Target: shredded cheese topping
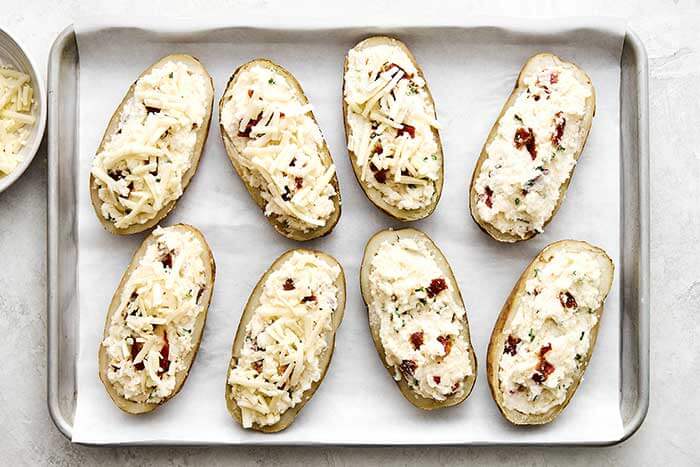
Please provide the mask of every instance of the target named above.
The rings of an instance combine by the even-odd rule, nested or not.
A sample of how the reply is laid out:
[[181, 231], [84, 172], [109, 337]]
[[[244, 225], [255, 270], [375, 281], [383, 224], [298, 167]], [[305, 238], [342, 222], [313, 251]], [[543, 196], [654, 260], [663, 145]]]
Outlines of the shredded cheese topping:
[[332, 183], [335, 175], [335, 166], [325, 154], [325, 144], [321, 132], [312, 115], [312, 106], [303, 102], [297, 90], [287, 77], [266, 66], [254, 65], [240, 72], [234, 83], [225, 94], [221, 115], [221, 123], [237, 149], [236, 160], [240, 166], [247, 184], [258, 190], [265, 201], [265, 215], [278, 217], [289, 230], [306, 232], [325, 226], [335, 209], [334, 200], [337, 194]]
[[527, 414], [542, 414], [564, 402], [568, 391], [588, 354], [591, 343], [591, 331], [598, 321], [596, 311], [601, 305], [607, 292], [599, 256], [589, 251], [566, 252], [559, 251], [544, 259], [543, 264], [535, 269], [534, 276], [526, 282], [525, 290], [512, 319], [503, 331], [506, 341], [499, 365], [498, 376], [506, 407]]
[[522, 238], [533, 232], [542, 232], [545, 223], [551, 216], [560, 197], [560, 186], [569, 179], [576, 163], [575, 156], [583, 140], [585, 132], [583, 122], [587, 112], [586, 101], [591, 95], [591, 88], [577, 80], [574, 64], [563, 64], [559, 66], [550, 66], [534, 70], [524, 77], [526, 88], [499, 120], [496, 136], [486, 148], [488, 155], [474, 184], [479, 197], [476, 207], [479, 217], [500, 231]]
[[419, 75], [409, 56], [397, 46], [378, 45], [357, 50], [352, 48], [348, 53], [345, 80], [344, 97], [347, 108], [347, 122], [349, 126], [348, 148], [354, 155], [355, 161], [361, 172], [360, 181], [380, 192], [383, 200], [390, 205], [402, 210], [412, 210], [424, 208], [434, 202], [436, 195], [436, 182], [442, 174], [442, 157], [434, 130], [439, 128], [434, 109], [424, 81]]
[[463, 380], [473, 373], [470, 357], [471, 347], [462, 333], [466, 324], [466, 311], [456, 298], [456, 286], [440, 267], [426, 240], [404, 238], [383, 242], [371, 261], [369, 277], [370, 306], [370, 319], [379, 320], [380, 336], [388, 364], [394, 366], [394, 376], [397, 381], [404, 378], [410, 387], [420, 396], [440, 401], [454, 395], [462, 396], [464, 389]]
[[166, 229], [158, 228], [153, 233], [157, 241], [150, 245], [129, 277], [121, 293], [119, 304], [111, 318], [107, 337], [102, 342], [108, 357], [107, 377], [119, 394], [129, 400], [148, 403], [158, 403], [174, 392], [177, 374], [188, 369], [185, 358], [192, 350], [195, 344], [192, 335], [197, 320], [204, 308], [202, 297], [207, 287], [204, 262], [202, 256], [206, 247], [190, 232], [171, 227]]
[[119, 229], [145, 223], [154, 218], [161, 209], [181, 196], [183, 192], [183, 178], [192, 165], [199, 130], [207, 118], [207, 106], [210, 98], [208, 81], [201, 73], [182, 62], [169, 61], [155, 68], [137, 81], [133, 95], [120, 110], [119, 128], [110, 136], [103, 149], [93, 160], [92, 172], [101, 202], [101, 215]]
[[260, 426], [272, 425], [278, 422], [284, 413], [301, 402], [303, 393], [322, 377], [321, 358], [328, 346], [333, 333], [332, 318], [338, 306], [336, 281], [341, 273], [339, 266], [329, 264], [312, 253], [296, 251], [269, 276], [264, 284], [259, 303], [245, 329], [245, 341], [236, 365], [232, 367], [228, 377], [229, 396], [236, 401], [242, 412], [242, 425], [249, 429], [254, 423]]
[[34, 105], [33, 90], [29, 75], [5, 66], [0, 66], [0, 177], [11, 174], [17, 166], [21, 160], [20, 151], [26, 145], [30, 132], [31, 127], [35, 122], [35, 118], [32, 114]]

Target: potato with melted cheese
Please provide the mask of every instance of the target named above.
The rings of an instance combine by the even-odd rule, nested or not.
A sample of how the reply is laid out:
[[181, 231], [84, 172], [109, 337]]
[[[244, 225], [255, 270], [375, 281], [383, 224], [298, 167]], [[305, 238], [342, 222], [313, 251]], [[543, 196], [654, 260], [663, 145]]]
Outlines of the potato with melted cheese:
[[231, 77], [219, 105], [220, 129], [226, 151], [233, 166], [251, 196], [275, 230], [287, 238], [303, 241], [321, 237], [331, 232], [341, 215], [341, 199], [335, 165], [304, 91], [294, 76], [280, 65], [264, 59], [256, 59], [239, 67]]
[[197, 169], [208, 133], [214, 97], [213, 82], [207, 71], [199, 61], [190, 55], [175, 54], [166, 56], [144, 71], [130, 88], [110, 120], [92, 163], [89, 184], [91, 201], [98, 219], [106, 230], [116, 235], [126, 235], [145, 231], [155, 226], [170, 213], [188, 186]]
[[414, 229], [387, 230], [379, 231], [367, 242], [360, 272], [361, 294], [367, 307], [370, 330], [380, 359], [406, 399], [418, 408], [429, 410], [457, 405], [469, 396], [476, 380], [477, 364], [471, 341], [467, 314], [458, 284], [444, 255], [425, 233]]
[[502, 415], [514, 425], [533, 425], [549, 423], [555, 419], [569, 403], [580, 383], [590, 360], [599, 330], [605, 300], [611, 288], [614, 271], [613, 262], [603, 250], [582, 241], [566, 240], [551, 244], [542, 250], [527, 267], [514, 287], [500, 313], [490, 339], [487, 361], [487, 376], [492, 395]]
[[354, 173], [366, 196], [380, 210], [401, 221], [412, 221], [427, 217], [434, 211], [440, 198], [443, 184], [443, 153], [434, 102], [423, 73], [411, 51], [398, 39], [382, 36], [375, 36], [364, 40], [351, 49], [345, 58], [343, 88], [343, 109], [347, 146]]
[[200, 231], [189, 225], [180, 224], [165, 228], [158, 228], [146, 239], [135, 253], [114, 294], [106, 317], [103, 337], [99, 349], [99, 375], [109, 395], [117, 407], [130, 414], [143, 414], [154, 410], [175, 396], [184, 384], [199, 348], [215, 281], [215, 263], [207, 242]]
[[587, 140], [595, 111], [595, 91], [588, 75], [576, 65], [549, 53], [540, 53], [529, 59], [520, 72], [515, 87], [488, 136], [475, 167], [470, 185], [469, 198], [471, 216], [480, 228], [496, 240], [511, 243], [529, 239], [543, 231], [561, 206], [577, 163]]
[[334, 348], [335, 334], [342, 321], [345, 305], [345, 277], [341, 266], [334, 258], [321, 252], [305, 249], [294, 249], [285, 253], [275, 260], [256, 285], [245, 307], [237, 330], [226, 380], [225, 399], [230, 414], [244, 428], [264, 432], [278, 432], [288, 427], [319, 387], [329, 367]]

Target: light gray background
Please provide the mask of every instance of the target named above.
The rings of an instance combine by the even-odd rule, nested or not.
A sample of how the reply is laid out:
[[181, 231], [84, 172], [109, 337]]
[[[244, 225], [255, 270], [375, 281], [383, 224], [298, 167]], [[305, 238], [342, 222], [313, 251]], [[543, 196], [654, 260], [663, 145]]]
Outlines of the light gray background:
[[[652, 196], [652, 358], [651, 407], [646, 421], [635, 437], [619, 446], [599, 449], [407, 448], [331, 449], [327, 448], [107, 449], [73, 446], [54, 428], [46, 409], [45, 395], [46, 273], [46, 154], [44, 146], [24, 176], [0, 197], [0, 354], [5, 358], [0, 365], [0, 464], [9, 463], [74, 465], [79, 464], [246, 464], [279, 465], [293, 464], [408, 465], [503, 463], [512, 465], [573, 464], [700, 465], [700, 457], [694, 449], [700, 432], [700, 409], [694, 379], [700, 372], [699, 346], [700, 258], [696, 242], [700, 237], [700, 190], [696, 181], [700, 175], [700, 51], [700, 2], [696, 1], [549, 1], [483, 1], [473, 2], [471, 10], [476, 15], [614, 15], [630, 17], [630, 26], [640, 34], [649, 53]], [[174, 5], [172, 1], [154, 1], [145, 6], [139, 0], [82, 4], [69, 0], [20, 0], [21, 9], [4, 10], [0, 25], [24, 45], [45, 75], [48, 50], [57, 34], [81, 14], [107, 15], [135, 11], [145, 15], [189, 16], [194, 15], [234, 15], [243, 8], [281, 15], [280, 3], [256, 0], [200, 0]], [[394, 1], [372, 0], [372, 10], [390, 12]], [[420, 8], [418, 3], [402, 1], [400, 8]], [[358, 1], [338, 3], [341, 8], [356, 8]], [[302, 5], [314, 14], [314, 4]]]

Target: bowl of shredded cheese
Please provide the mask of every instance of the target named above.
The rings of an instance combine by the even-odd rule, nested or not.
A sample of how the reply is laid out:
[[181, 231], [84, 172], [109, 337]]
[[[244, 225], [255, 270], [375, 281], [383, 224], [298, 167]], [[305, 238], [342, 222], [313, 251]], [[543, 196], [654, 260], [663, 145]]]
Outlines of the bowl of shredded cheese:
[[43, 82], [31, 61], [17, 42], [0, 28], [0, 193], [7, 188], [18, 179], [30, 164], [36, 153], [43, 137], [47, 110]]

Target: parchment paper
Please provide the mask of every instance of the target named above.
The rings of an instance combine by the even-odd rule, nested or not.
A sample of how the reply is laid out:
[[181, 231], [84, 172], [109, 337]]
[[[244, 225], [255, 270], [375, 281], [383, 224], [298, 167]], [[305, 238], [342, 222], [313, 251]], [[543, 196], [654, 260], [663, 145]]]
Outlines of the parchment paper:
[[[611, 18], [538, 20], [440, 18], [430, 27], [422, 20], [396, 20], [393, 27], [362, 27], [363, 19], [347, 18], [330, 22], [313, 18], [257, 19], [238, 20], [235, 25], [192, 25], [191, 21], [168, 23], [156, 30], [137, 27], [161, 23], [145, 19], [108, 28], [103, 20], [85, 19], [77, 25], [80, 60], [79, 250], [79, 287], [80, 315], [77, 399], [73, 441], [89, 443], [122, 442], [318, 444], [561, 443], [617, 440], [623, 431], [619, 408], [620, 270], [607, 301], [597, 346], [584, 381], [570, 405], [554, 424], [534, 428], [514, 428], [501, 417], [489, 393], [485, 372], [486, 347], [497, 314], [520, 273], [536, 253], [548, 243], [565, 238], [585, 240], [605, 248], [619, 266], [620, 212], [619, 92], [620, 60], [625, 23]], [[163, 226], [185, 221], [201, 229], [210, 243], [217, 263], [216, 286], [199, 354], [181, 394], [153, 413], [139, 417], [126, 415], [113, 405], [98, 378], [97, 357], [106, 311], [119, 279], [145, 234], [121, 239], [101, 229], [89, 201], [88, 182], [90, 164], [109, 118], [136, 76], [160, 57], [176, 51], [198, 56], [214, 78], [216, 93], [211, 129], [200, 166], [189, 188]], [[225, 409], [224, 389], [231, 344], [243, 306], [257, 280], [279, 254], [300, 244], [284, 239], [269, 226], [232, 169], [221, 142], [216, 108], [229, 76], [239, 64], [256, 57], [268, 57], [288, 68], [300, 81], [312, 104], [337, 166], [343, 202], [342, 217], [330, 237], [305, 244], [333, 255], [344, 265], [348, 287], [347, 306], [330, 369], [318, 392], [289, 429], [270, 436], [241, 429]], [[368, 34], [392, 33], [406, 42], [421, 63], [435, 99], [445, 153], [445, 187], [438, 209], [429, 219], [411, 224], [429, 234], [450, 260], [467, 306], [478, 365], [478, 378], [472, 395], [460, 406], [431, 413], [414, 408], [401, 395], [375, 354], [359, 289], [358, 270], [365, 242], [377, 229], [401, 225], [379, 212], [364, 196], [353, 175], [344, 142], [341, 107], [342, 61], [347, 50]], [[597, 110], [590, 137], [561, 211], [543, 234], [520, 245], [500, 245], [481, 232], [469, 217], [466, 190], [479, 152], [526, 58], [540, 51], [551, 51], [582, 66], [590, 74], [597, 92]]]

